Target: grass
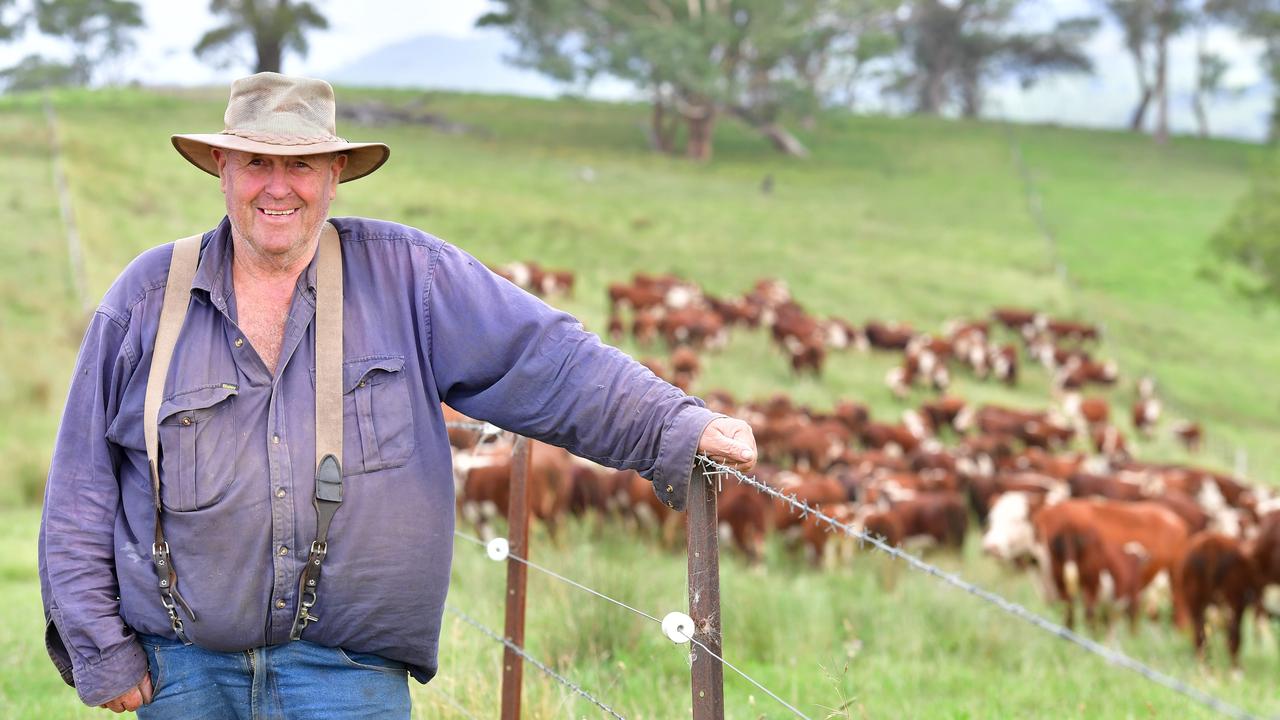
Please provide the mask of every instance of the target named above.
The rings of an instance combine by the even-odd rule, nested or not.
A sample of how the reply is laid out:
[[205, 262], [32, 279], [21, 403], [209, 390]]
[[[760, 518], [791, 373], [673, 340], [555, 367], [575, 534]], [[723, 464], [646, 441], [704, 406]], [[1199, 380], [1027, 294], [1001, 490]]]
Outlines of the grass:
[[[1126, 380], [1110, 395], [1123, 412], [1138, 373], [1154, 374], [1172, 415], [1202, 421], [1211, 447], [1197, 462], [1228, 468], [1242, 450], [1254, 480], [1275, 483], [1280, 386], [1268, 377], [1280, 363], [1280, 312], [1242, 299], [1204, 245], [1245, 187], [1259, 147], [1179, 138], [1163, 150], [1129, 134], [918, 119], [831, 116], [803, 138], [816, 152], [807, 162], [781, 158], [736, 124], [719, 128], [715, 162], [701, 166], [645, 152], [639, 106], [430, 93], [427, 108], [484, 131], [451, 137], [421, 126], [343, 127], [344, 137], [387, 141], [393, 158], [375, 177], [342, 187], [332, 212], [390, 218], [423, 227], [493, 264], [527, 258], [577, 271], [577, 297], [560, 303], [592, 328], [604, 328], [604, 287], [638, 270], [677, 271], [719, 294], [741, 293], [762, 275], [783, 277], [806, 307], [854, 320], [899, 319], [935, 331], [947, 317], [983, 315], [996, 305], [1025, 305], [1102, 322], [1107, 334], [1100, 354], [1118, 360]], [[1200, 717], [1196, 707], [926, 578], [870, 557], [818, 574], [776, 544], [763, 571], [726, 557], [722, 575], [726, 657], [813, 717], [873, 717]], [[43, 657], [35, 567], [36, 512], [53, 436], [85, 317], [72, 294], [45, 124], [38, 97], [0, 97], [0, 227], [9, 228], [0, 253], [0, 445], [11, 472], [0, 483], [0, 565], [0, 646], [9, 665], [0, 679], [0, 717], [72, 717], [100, 712], [80, 708]], [[215, 181], [180, 160], [167, 135], [216, 128], [226, 92], [121, 90], [54, 94], [91, 295], [99, 298], [125, 262], [147, 247], [210, 227], [223, 212]], [[647, 622], [535, 575], [530, 586], [529, 650], [633, 719], [687, 715], [687, 658]], [[887, 418], [906, 408], [882, 387], [889, 356], [836, 355], [821, 380], [794, 380], [760, 333], [737, 333], [725, 352], [710, 358], [698, 389], [724, 387], [745, 398], [783, 391], [820, 408], [844, 398], [862, 398]], [[684, 560], [614, 529], [597, 537], [576, 524], [560, 547], [536, 540], [535, 559], [653, 614], [684, 608]], [[1252, 709], [1280, 711], [1273, 680], [1280, 667], [1275, 645], [1247, 639], [1243, 682], [1195, 669], [1186, 638], [1150, 623], [1118, 644], [1141, 659]], [[418, 716], [452, 718], [448, 696], [477, 716], [491, 716], [497, 703], [498, 647], [458, 620], [446, 615], [441, 677], [414, 692]], [[501, 626], [501, 569], [464, 543], [458, 549], [450, 601], [495, 629]], [[943, 566], [1047, 614], [1030, 582], [977, 557], [972, 546], [960, 558], [940, 556]], [[594, 717], [600, 712], [526, 667], [526, 717]], [[1043, 407], [1049, 400], [1046, 375], [1033, 367], [1017, 390], [960, 379], [956, 391], [977, 401]], [[749, 684], [726, 673], [727, 717], [786, 717], [784, 710]], [[1013, 144], [1024, 155], [1056, 242], [1047, 242], [1028, 210]], [[1138, 446], [1143, 457], [1186, 459], [1167, 437]], [[411, 92], [339, 91], [340, 99], [423, 100]]]

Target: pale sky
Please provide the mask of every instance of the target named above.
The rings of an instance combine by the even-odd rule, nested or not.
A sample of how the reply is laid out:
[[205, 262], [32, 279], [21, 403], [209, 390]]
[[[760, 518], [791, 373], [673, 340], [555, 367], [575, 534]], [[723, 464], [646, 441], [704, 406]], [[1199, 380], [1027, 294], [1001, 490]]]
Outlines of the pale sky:
[[[283, 71], [321, 77], [381, 47], [427, 34], [463, 38], [475, 35], [474, 21], [489, 8], [488, 0], [314, 0], [330, 20], [330, 31], [309, 34], [311, 50], [306, 58], [286, 55]], [[1105, 26], [1089, 45], [1096, 69], [1094, 77], [1058, 76], [1027, 91], [1010, 82], [991, 88], [988, 114], [1022, 120], [1052, 121], [1070, 125], [1113, 127], [1125, 124], [1138, 94], [1133, 68], [1116, 28]], [[116, 67], [107, 69], [106, 77], [115, 80], [141, 79], [150, 84], [223, 84], [251, 69], [251, 61], [220, 71], [196, 60], [191, 51], [201, 34], [217, 22], [208, 12], [208, 0], [141, 0], [148, 28], [135, 36], [138, 50]], [[1216, 134], [1256, 139], [1263, 135], [1270, 102], [1257, 62], [1260, 46], [1240, 39], [1234, 32], [1218, 29], [1210, 33], [1207, 45], [1233, 63], [1226, 84], [1249, 92], [1215, 99], [1209, 106], [1210, 124]], [[1190, 132], [1195, 128], [1189, 101], [1195, 70], [1195, 40], [1187, 33], [1173, 42], [1171, 64], [1171, 118], [1175, 131]], [[1026, 24], [1042, 26], [1067, 15], [1098, 13], [1093, 0], [1029, 0], [1022, 12]], [[53, 56], [66, 56], [61, 44], [42, 38], [32, 28], [22, 41], [0, 46], [0, 68], [12, 65], [28, 53], [38, 51]], [[529, 82], [511, 90], [546, 95], [546, 82]]]
[[[473, 32], [474, 23], [489, 7], [487, 0], [313, 0], [329, 21], [329, 31], [308, 33], [310, 51], [306, 58], [286, 54], [283, 70], [287, 73], [322, 76], [326, 70], [341, 66], [381, 46], [427, 34], [465, 37]], [[208, 67], [194, 57], [192, 50], [202, 34], [219, 22], [208, 12], [208, 0], [140, 0], [147, 28], [134, 36], [138, 48], [128, 60], [124, 75], [126, 79], [142, 78], [149, 84], [208, 84], [226, 81], [244, 74], [251, 66], [241, 66], [222, 71]], [[29, 53], [39, 51], [51, 55], [64, 55], [61, 43], [44, 39], [31, 27], [20, 42], [0, 46], [0, 67], [8, 67]]]

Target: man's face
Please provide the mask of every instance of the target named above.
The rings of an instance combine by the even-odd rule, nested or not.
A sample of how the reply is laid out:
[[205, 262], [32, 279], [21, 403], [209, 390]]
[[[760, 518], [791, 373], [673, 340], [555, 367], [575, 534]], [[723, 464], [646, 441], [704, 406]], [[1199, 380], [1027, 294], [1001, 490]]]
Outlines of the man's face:
[[257, 154], [213, 148], [212, 153], [218, 165], [227, 210], [235, 235], [260, 257], [290, 262], [290, 255], [305, 247], [318, 236], [320, 227], [327, 217], [330, 203], [336, 195], [338, 180], [347, 160], [345, 155], [335, 154], [304, 156], [285, 156]]

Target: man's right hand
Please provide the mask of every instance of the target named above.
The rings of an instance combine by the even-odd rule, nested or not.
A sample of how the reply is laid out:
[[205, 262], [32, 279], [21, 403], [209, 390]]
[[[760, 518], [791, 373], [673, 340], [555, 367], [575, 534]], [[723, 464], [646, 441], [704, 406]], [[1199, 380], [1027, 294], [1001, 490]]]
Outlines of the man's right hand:
[[100, 706], [100, 707], [111, 710], [116, 713], [133, 712], [143, 705], [151, 703], [152, 697], [152, 684], [148, 672], [143, 677], [140, 683], [128, 691]]

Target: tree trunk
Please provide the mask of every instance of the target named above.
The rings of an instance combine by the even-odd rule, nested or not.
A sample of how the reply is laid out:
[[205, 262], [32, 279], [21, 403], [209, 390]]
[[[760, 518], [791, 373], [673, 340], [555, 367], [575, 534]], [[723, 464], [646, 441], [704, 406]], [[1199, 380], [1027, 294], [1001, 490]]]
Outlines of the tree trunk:
[[1148, 77], [1143, 46], [1139, 40], [1136, 44], [1130, 44], [1128, 48], [1133, 59], [1136, 77], [1139, 85], [1140, 93], [1140, 99], [1131, 116], [1129, 126], [1131, 131], [1140, 132], [1144, 130], [1146, 114], [1152, 97], [1152, 85]]
[[1162, 15], [1158, 21], [1156, 72], [1156, 86], [1155, 93], [1157, 101], [1157, 108], [1156, 127], [1154, 133], [1155, 142], [1162, 145], [1167, 144], [1169, 137], [1168, 117], [1169, 107], [1168, 64], [1168, 55], [1172, 21], [1167, 15], [1172, 12], [1172, 8], [1168, 7], [1172, 0], [1166, 0], [1162, 6]]
[[1140, 132], [1144, 130], [1146, 113], [1152, 96], [1152, 90], [1150, 86], [1146, 86], [1142, 88], [1142, 94], [1139, 103], [1132, 114], [1129, 126], [1131, 131], [1136, 132]]
[[651, 148], [658, 152], [669, 154], [674, 152], [675, 133], [677, 129], [676, 121], [663, 101], [655, 98], [653, 105], [649, 137]]
[[706, 107], [704, 112], [697, 114], [686, 114], [686, 121], [688, 133], [686, 148], [686, 154], [688, 158], [705, 162], [711, 159], [713, 150], [712, 143], [714, 127], [716, 119], [716, 113], [714, 107]]
[[917, 112], [922, 114], [939, 115], [945, 102], [945, 78], [942, 72], [926, 70], [926, 74], [919, 97]]
[[809, 153], [806, 147], [784, 127], [777, 123], [768, 123], [757, 128], [772, 144], [776, 150], [793, 157], [808, 157]]
[[268, 38], [258, 38], [255, 43], [257, 54], [257, 68], [254, 72], [281, 72], [282, 60], [282, 44], [278, 39]]

